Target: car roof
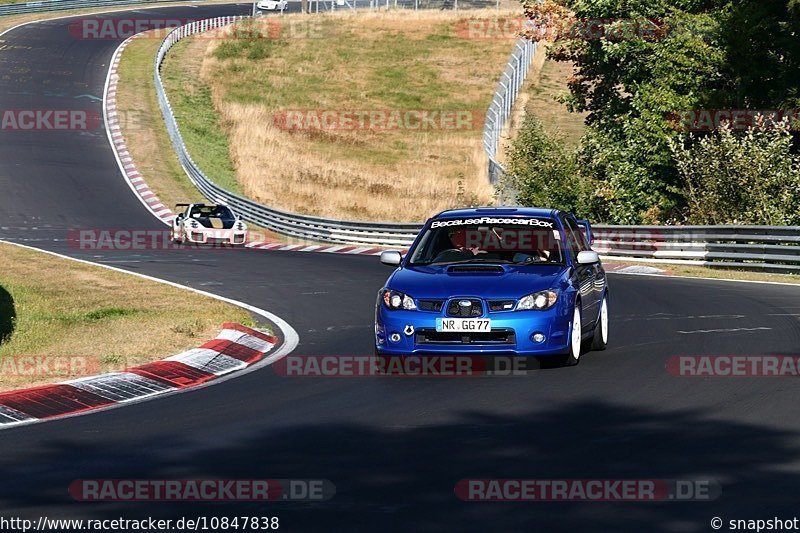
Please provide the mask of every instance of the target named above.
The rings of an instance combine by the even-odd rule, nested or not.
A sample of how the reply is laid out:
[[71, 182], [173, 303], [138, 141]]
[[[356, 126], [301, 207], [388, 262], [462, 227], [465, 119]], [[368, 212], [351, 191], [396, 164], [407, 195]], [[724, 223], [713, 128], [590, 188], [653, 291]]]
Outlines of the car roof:
[[443, 211], [432, 217], [434, 219], [443, 219], [469, 217], [489, 216], [498, 217], [503, 216], [507, 217], [512, 216], [543, 217], [555, 217], [559, 211], [555, 209], [540, 208], [534, 207], [478, 207], [476, 208], [471, 208], [447, 210]]

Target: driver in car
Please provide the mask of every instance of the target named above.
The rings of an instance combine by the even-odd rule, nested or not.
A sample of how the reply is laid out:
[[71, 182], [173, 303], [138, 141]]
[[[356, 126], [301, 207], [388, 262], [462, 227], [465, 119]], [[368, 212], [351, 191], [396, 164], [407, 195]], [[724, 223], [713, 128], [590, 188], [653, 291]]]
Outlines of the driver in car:
[[477, 255], [482, 253], [486, 253], [486, 251], [480, 248], [477, 243], [473, 242], [467, 243], [468, 234], [468, 230], [464, 229], [456, 229], [449, 232], [449, 237], [454, 249], [456, 249], [465, 254]]

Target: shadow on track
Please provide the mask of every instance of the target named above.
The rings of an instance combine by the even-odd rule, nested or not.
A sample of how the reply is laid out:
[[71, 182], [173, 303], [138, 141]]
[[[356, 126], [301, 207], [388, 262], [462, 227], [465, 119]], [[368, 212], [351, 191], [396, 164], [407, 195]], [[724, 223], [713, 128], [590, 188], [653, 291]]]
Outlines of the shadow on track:
[[[710, 518], [752, 518], [780, 516], [790, 519], [796, 509], [800, 474], [790, 466], [796, 462], [797, 434], [764, 426], [717, 420], [700, 411], [661, 412], [600, 402], [580, 402], [556, 409], [521, 412], [504, 416], [487, 416], [476, 411], [462, 413], [458, 423], [392, 427], [391, 419], [381, 429], [333, 422], [325, 426], [305, 427], [301, 419], [294, 425], [260, 432], [254, 440], [237, 440], [233, 433], [227, 446], [210, 446], [202, 453], [182, 454], [201, 435], [183, 435], [165, 430], [157, 441], [92, 445], [93, 436], [68, 434], [26, 455], [24, 462], [0, 462], [0, 504], [8, 513], [37, 515], [46, 510], [51, 516], [109, 518], [259, 515], [279, 516], [285, 530], [523, 531], [707, 531]], [[329, 502], [317, 504], [289, 503], [262, 504], [234, 503], [199, 504], [171, 503], [77, 503], [67, 497], [68, 482], [80, 478], [194, 479], [201, 478], [329, 478], [337, 487], [337, 495]], [[619, 479], [715, 479], [722, 485], [722, 497], [712, 502], [639, 502], [465, 503], [454, 497], [454, 485], [462, 478]]]
[[0, 286], [0, 344], [1, 344], [9, 340], [14, 331], [16, 320], [16, 311], [13, 298], [4, 287]]

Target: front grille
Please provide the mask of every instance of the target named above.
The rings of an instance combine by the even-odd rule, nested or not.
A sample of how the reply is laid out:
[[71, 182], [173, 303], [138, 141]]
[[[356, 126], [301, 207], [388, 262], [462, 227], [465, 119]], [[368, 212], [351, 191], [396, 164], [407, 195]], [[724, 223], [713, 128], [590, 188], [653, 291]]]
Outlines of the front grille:
[[[459, 298], [449, 301], [447, 308], [447, 316], [456, 317], [478, 317], [482, 315], [483, 311], [481, 301], [477, 299]], [[462, 302], [469, 302], [470, 306], [461, 305]]]
[[489, 309], [491, 312], [508, 311], [512, 310], [517, 300], [493, 300], [488, 302]]
[[419, 309], [423, 311], [439, 312], [443, 309], [444, 304], [443, 300], [419, 300]]
[[470, 344], [493, 345], [497, 344], [512, 345], [516, 343], [515, 331], [511, 329], [493, 329], [489, 332], [473, 332], [469, 333], [461, 332], [438, 332], [434, 329], [422, 328], [415, 331], [415, 340], [416, 344], [446, 344], [457, 345]]

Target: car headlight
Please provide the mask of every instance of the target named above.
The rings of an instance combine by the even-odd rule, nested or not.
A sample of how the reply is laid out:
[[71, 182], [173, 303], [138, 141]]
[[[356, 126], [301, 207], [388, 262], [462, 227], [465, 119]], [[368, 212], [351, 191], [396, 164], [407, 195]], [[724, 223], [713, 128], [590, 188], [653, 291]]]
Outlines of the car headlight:
[[554, 306], [558, 299], [558, 290], [544, 290], [522, 297], [517, 304], [516, 310], [544, 310]]
[[385, 289], [382, 294], [382, 299], [385, 306], [390, 309], [396, 310], [398, 309], [413, 310], [417, 309], [416, 305], [411, 297], [401, 292], [387, 289]]

